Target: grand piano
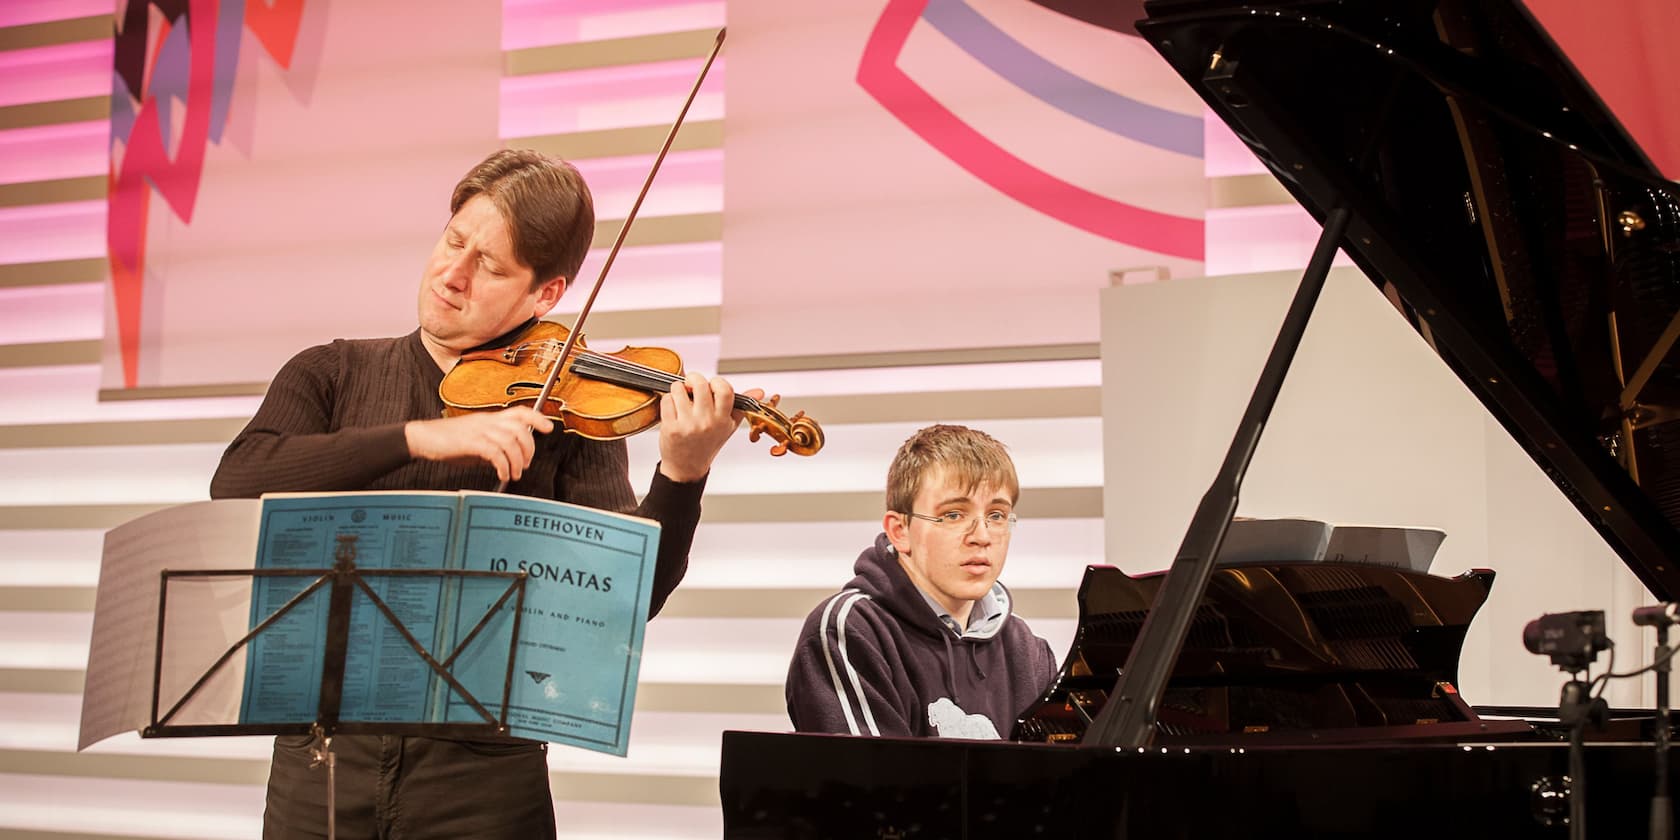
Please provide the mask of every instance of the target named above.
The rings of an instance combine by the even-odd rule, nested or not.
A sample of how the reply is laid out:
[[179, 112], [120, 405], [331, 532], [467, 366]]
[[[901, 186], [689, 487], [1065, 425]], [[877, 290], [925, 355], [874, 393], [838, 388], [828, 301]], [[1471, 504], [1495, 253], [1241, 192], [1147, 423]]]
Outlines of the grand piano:
[[[1652, 836], [1653, 795], [1660, 787], [1650, 719], [1588, 738], [1574, 766], [1559, 727], [1470, 706], [1456, 691], [1459, 646], [1495, 575], [1483, 569], [1452, 578], [1358, 564], [1272, 562], [1236, 567], [1213, 562], [1235, 509], [1237, 486], [1336, 248], [1343, 250], [1556, 484], [1659, 601], [1680, 594], [1680, 387], [1680, 191], [1660, 173], [1517, 0], [1149, 0], [1134, 30], [1151, 43], [1326, 229], [1222, 470], [1167, 572], [1137, 577], [1094, 565], [1079, 590], [1079, 625], [1061, 673], [1042, 701], [1025, 710], [1005, 743], [725, 732], [720, 779], [727, 838], [1448, 837], [1550, 838]], [[1087, 19], [1125, 28], [1108, 9]], [[1048, 4], [1074, 14], [1090, 4]]]

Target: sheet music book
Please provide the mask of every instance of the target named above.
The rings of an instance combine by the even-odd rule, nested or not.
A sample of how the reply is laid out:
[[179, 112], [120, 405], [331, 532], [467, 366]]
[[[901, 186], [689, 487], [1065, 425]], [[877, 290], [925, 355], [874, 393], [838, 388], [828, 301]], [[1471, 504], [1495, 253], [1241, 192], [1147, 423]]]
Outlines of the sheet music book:
[[[79, 751], [119, 733], [142, 729], [150, 723], [154, 678], [166, 708], [185, 695], [198, 677], [248, 630], [250, 577], [172, 587], [164, 631], [169, 642], [163, 662], [156, 664], [161, 572], [251, 568], [254, 560], [259, 502], [253, 498], [192, 502], [166, 508], [125, 523], [105, 533], [91, 638], [86, 666], [77, 747]], [[237, 679], [215, 679], [196, 693], [179, 717], [188, 723], [231, 723], [240, 703], [240, 685]], [[236, 675], [243, 673], [246, 652], [240, 650], [223, 669]]]
[[[354, 536], [355, 564], [360, 570], [413, 569], [523, 570], [529, 574], [509, 699], [509, 729], [514, 736], [567, 744], [621, 756], [626, 752], [659, 538], [659, 525], [651, 520], [541, 499], [479, 492], [390, 491], [386, 492], [270, 494], [262, 498], [256, 562], [257, 569], [323, 569], [332, 567], [341, 534]], [[365, 722], [483, 722], [466, 700], [430, 669], [365, 593], [355, 592], [339, 720]], [[251, 642], [239, 719], [241, 723], [309, 721], [317, 714], [329, 594], [323, 587]], [[369, 574], [362, 578], [437, 661], [445, 661], [509, 586], [505, 578], [394, 577]], [[494, 714], [499, 711], [514, 608], [511, 598], [455, 660], [450, 673]], [[261, 577], [253, 585], [249, 616], [253, 628], [314, 581], [314, 577]]]
[[[529, 573], [509, 718], [515, 734], [624, 756], [626, 752], [658, 537], [656, 522], [558, 503], [490, 493], [472, 501], [454, 493], [347, 494], [313, 494], [314, 502], [241, 499], [182, 503], [137, 518], [106, 532], [82, 700], [77, 750], [124, 732], [145, 729], [152, 722], [154, 685], [164, 711], [181, 704], [171, 724], [210, 727], [251, 720], [241, 710], [275, 701], [247, 697], [247, 688], [267, 689], [247, 647], [234, 647], [252, 626], [254, 577], [264, 505], [339, 505], [354, 526], [355, 498], [406, 496], [416, 505], [402, 530], [384, 525], [361, 523], [359, 561], [366, 568], [411, 566], [431, 557], [429, 568], [525, 568]], [[382, 616], [349, 646], [369, 664], [346, 674], [346, 710], [368, 721], [395, 720], [421, 697], [421, 710], [441, 714], [443, 722], [480, 720], [468, 707], [431, 686], [405, 687], [424, 665], [406, 647], [396, 656]], [[481, 615], [508, 583], [493, 577], [495, 593], [465, 586], [447, 596], [370, 574], [364, 578], [403, 620], [424, 627], [422, 607], [433, 603], [467, 626], [471, 610]], [[509, 629], [492, 623], [456, 664], [455, 672], [482, 703], [500, 705]], [[301, 552], [325, 532], [304, 530], [285, 536], [271, 532], [269, 563]], [[172, 579], [166, 610], [160, 617], [161, 574], [165, 570], [218, 576]], [[315, 637], [294, 635], [293, 658], [320, 656]], [[298, 674], [275, 647], [266, 648], [264, 667]], [[428, 535], [442, 508], [455, 510], [447, 536]], [[492, 660], [472, 658], [483, 639], [485, 652], [499, 640], [501, 653]], [[331, 552], [294, 568], [329, 568]], [[374, 638], [385, 638], [384, 657], [366, 651]], [[437, 635], [419, 637], [438, 657]], [[306, 721], [313, 721], [318, 691], [310, 697]], [[157, 662], [160, 624], [166, 641]], [[229, 650], [233, 652], [219, 670], [213, 665]], [[390, 549], [378, 560], [375, 542]], [[481, 685], [493, 669], [494, 686]], [[361, 535], [382, 528], [383, 538]], [[434, 630], [452, 626], [433, 620]]]
[[1307, 518], [1256, 518], [1236, 517], [1230, 524], [1216, 561], [1220, 566], [1259, 563], [1340, 562], [1379, 565], [1426, 573], [1446, 534], [1438, 528], [1333, 523]]

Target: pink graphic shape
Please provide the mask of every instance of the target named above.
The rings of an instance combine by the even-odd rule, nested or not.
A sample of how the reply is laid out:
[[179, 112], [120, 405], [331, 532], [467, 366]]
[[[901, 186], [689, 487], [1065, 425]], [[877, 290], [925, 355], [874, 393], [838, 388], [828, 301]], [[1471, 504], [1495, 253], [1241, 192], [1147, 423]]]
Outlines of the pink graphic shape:
[[1203, 260], [1205, 247], [1204, 224], [1201, 220], [1157, 212], [1099, 195], [1062, 180], [1030, 164], [985, 137], [933, 97], [895, 64], [916, 21], [920, 18], [928, 0], [889, 0], [863, 51], [857, 75], [858, 84], [916, 135], [974, 176], [1018, 202], [1079, 229], [1116, 242], [1175, 257]]
[[[150, 190], [155, 189], [181, 221], [190, 225], [200, 184], [214, 111], [216, 73], [233, 74], [236, 67], [216, 67], [218, 0], [192, 0], [187, 19], [190, 63], [186, 81], [185, 113], [178, 150], [172, 159], [166, 141], [167, 96], [179, 97], [179, 81], [155, 72], [172, 26], [165, 20], [146, 74], [146, 90], [139, 111], [127, 135], [127, 147], [120, 169], [110, 175], [107, 244], [124, 387], [137, 387], [143, 289], [145, 284], [145, 244], [150, 208]], [[304, 0], [277, 0], [272, 8], [259, 0], [246, 0], [245, 23], [279, 65], [289, 69], [301, 22]], [[120, 87], [112, 96], [125, 96]]]
[[199, 187], [209, 131], [214, 79], [216, 0], [193, 0], [191, 7], [191, 56], [186, 109], [178, 152], [172, 160], [165, 145], [158, 98], [148, 93], [131, 131], [120, 172], [116, 173], [110, 188], [108, 232], [114, 302], [125, 387], [137, 385], [148, 183], [160, 194], [179, 218], [190, 223]]
[[247, 0], [244, 9], [246, 26], [280, 67], [289, 69], [296, 43], [304, 7], [304, 0], [276, 0], [271, 7], [261, 0]]

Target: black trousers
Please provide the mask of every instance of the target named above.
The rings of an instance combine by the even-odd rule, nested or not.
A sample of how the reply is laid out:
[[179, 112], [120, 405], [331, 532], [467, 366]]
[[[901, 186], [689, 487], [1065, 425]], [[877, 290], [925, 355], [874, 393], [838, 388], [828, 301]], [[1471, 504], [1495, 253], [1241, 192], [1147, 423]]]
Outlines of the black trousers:
[[[556, 831], [544, 743], [460, 741], [415, 737], [340, 736], [331, 741], [336, 760], [336, 833], [343, 840], [419, 840], [423, 838], [539, 839], [555, 837]], [[281, 736], [276, 739], [267, 792], [263, 835], [266, 840], [299, 840], [327, 837], [327, 771], [325, 765], [311, 768], [308, 736]]]

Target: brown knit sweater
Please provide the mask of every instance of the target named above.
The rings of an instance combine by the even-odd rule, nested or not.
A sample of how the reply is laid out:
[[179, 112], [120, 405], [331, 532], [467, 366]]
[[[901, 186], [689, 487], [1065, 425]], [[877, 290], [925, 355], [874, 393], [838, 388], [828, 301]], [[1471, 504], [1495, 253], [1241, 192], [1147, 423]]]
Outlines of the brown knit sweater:
[[[319, 492], [376, 490], [494, 490], [499, 479], [490, 465], [416, 460], [409, 455], [403, 426], [407, 421], [441, 417], [443, 406], [437, 391], [444, 375], [425, 349], [417, 331], [401, 338], [340, 340], [301, 351], [278, 372], [254, 418], [226, 449], [210, 485], [211, 498], [255, 497], [266, 492]], [[638, 507], [629, 481], [627, 452], [623, 441], [597, 442], [557, 431], [538, 436], [532, 465], [506, 491], [642, 516], [660, 521], [662, 529], [649, 616], [655, 615], [685, 574], [705, 480], [677, 484], [656, 471], [648, 493]]]

